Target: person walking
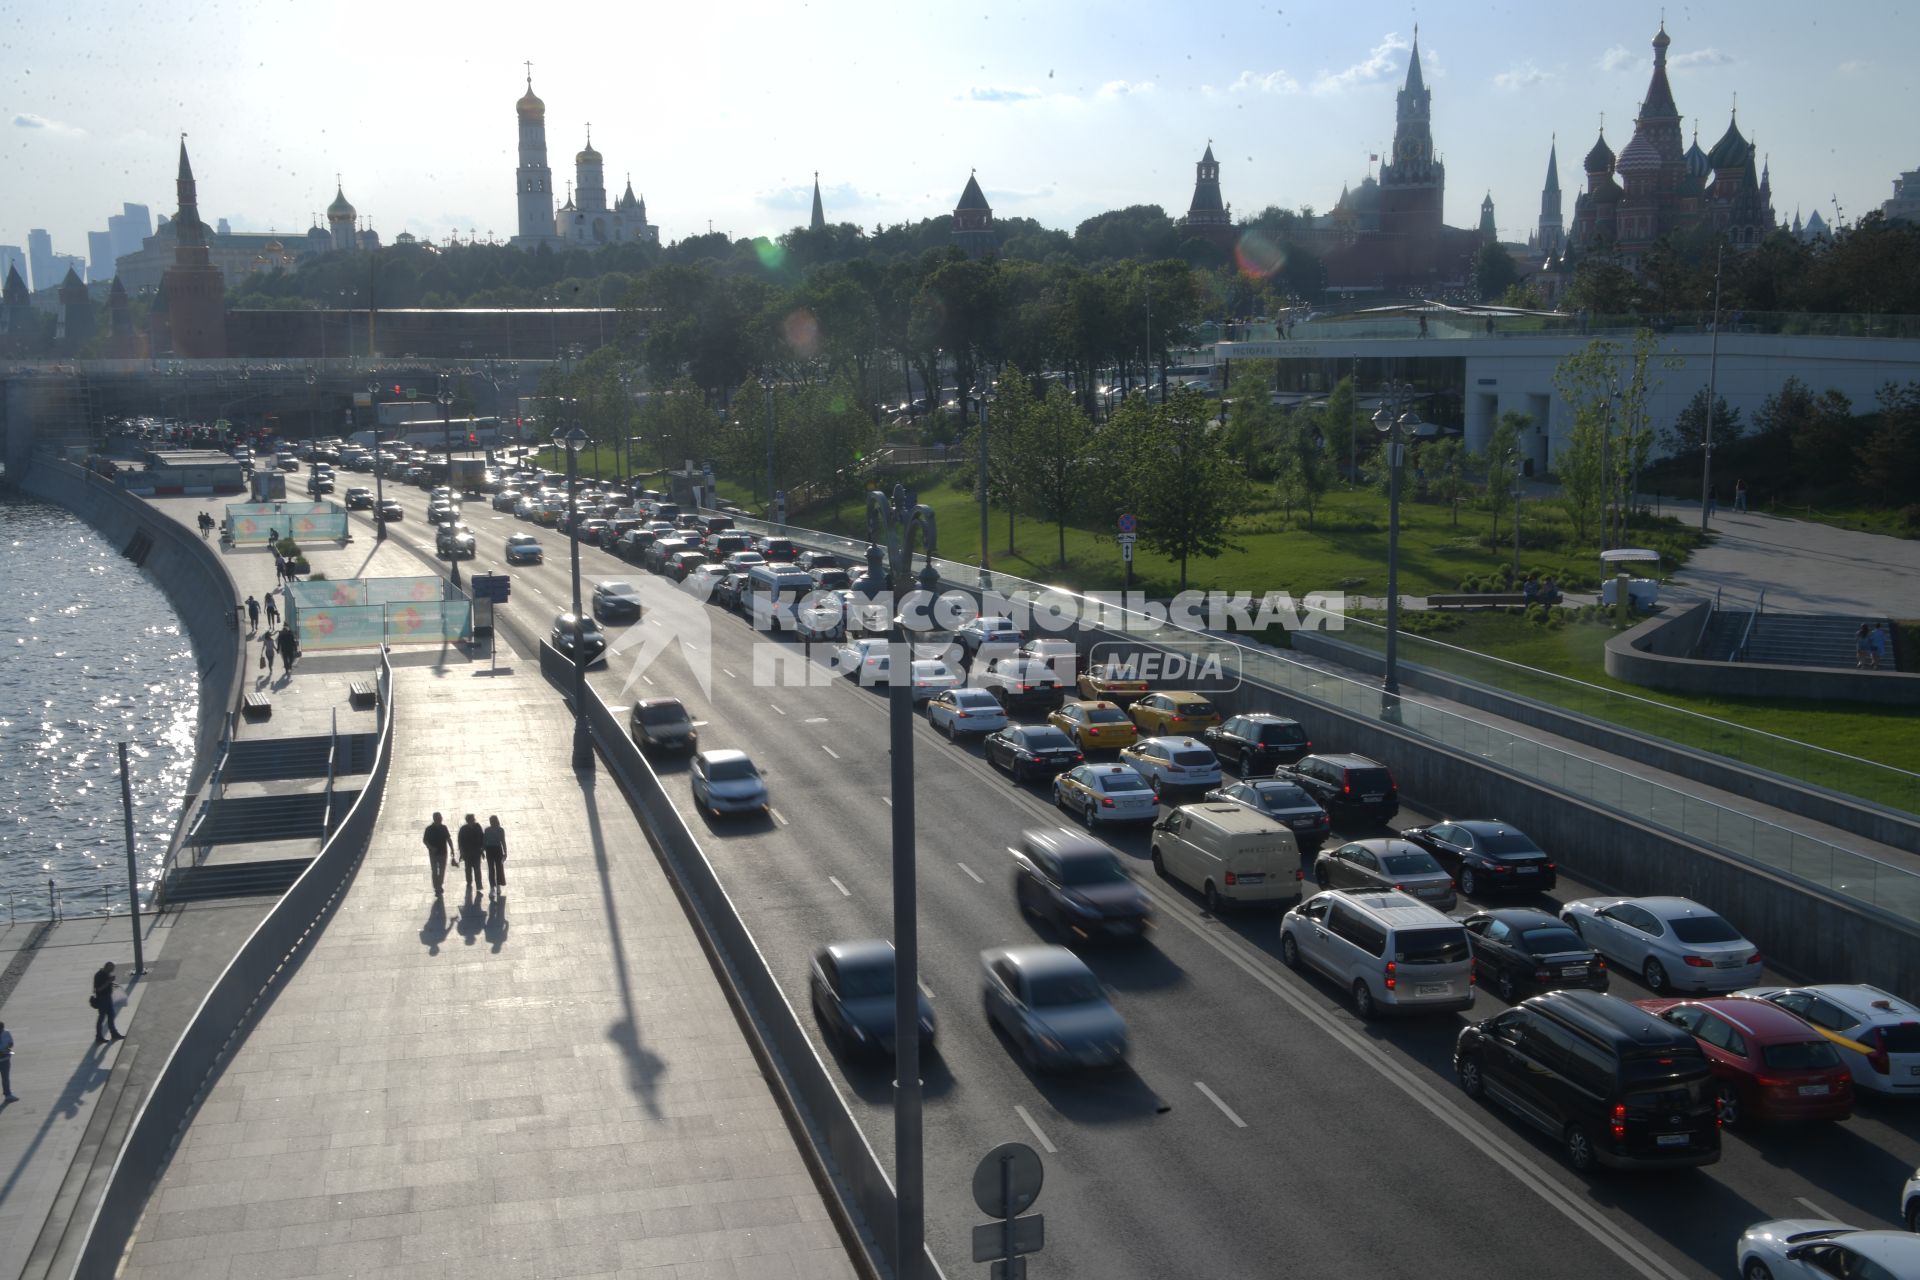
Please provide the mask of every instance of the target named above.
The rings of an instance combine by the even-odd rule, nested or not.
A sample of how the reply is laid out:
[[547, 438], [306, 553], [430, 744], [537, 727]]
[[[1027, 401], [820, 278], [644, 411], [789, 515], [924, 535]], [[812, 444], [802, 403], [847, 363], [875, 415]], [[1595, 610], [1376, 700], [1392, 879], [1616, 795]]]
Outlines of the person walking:
[[482, 887], [482, 861], [484, 853], [484, 833], [474, 814], [469, 813], [457, 834], [457, 842], [468, 889], [477, 895]]
[[268, 681], [273, 679], [276, 651], [277, 632], [270, 631], [265, 634], [262, 643], [260, 665], [266, 672]]
[[1856, 633], [1856, 668], [1870, 668], [1874, 661], [1874, 642], [1871, 625], [1863, 622]]
[[249, 635], [258, 631], [260, 618], [260, 603], [256, 597], [249, 595], [246, 600], [246, 606], [249, 618]]
[[265, 606], [265, 614], [268, 628], [278, 628], [280, 617], [276, 599], [277, 593], [270, 591], [266, 597]]
[[1884, 622], [1875, 624], [1871, 639], [1874, 663], [1874, 669], [1894, 669], [1891, 635], [1888, 631]]
[[436, 897], [442, 895], [444, 877], [453, 840], [452, 834], [444, 823], [442, 813], [435, 811], [432, 816], [432, 821], [423, 832], [423, 842], [428, 851], [433, 889]]
[[497, 815], [490, 815], [489, 822], [482, 835], [488, 882], [490, 893], [498, 893], [505, 883], [504, 862], [507, 855], [506, 835]]
[[118, 1031], [115, 1016], [114, 992], [117, 985], [114, 962], [108, 961], [93, 976], [93, 994], [89, 1002], [96, 1011], [96, 1043], [107, 1043], [124, 1039], [124, 1035]]
[[280, 655], [285, 673], [290, 677], [298, 652], [298, 643], [291, 627], [284, 627], [278, 632]]
[[1734, 492], [1734, 511], [1744, 513], [1747, 509], [1748, 491], [1746, 482], [1743, 477], [1736, 481]]
[[11, 1059], [14, 1047], [14, 1037], [6, 1028], [4, 1022], [0, 1022], [0, 1101], [9, 1102], [18, 1100], [11, 1088]]

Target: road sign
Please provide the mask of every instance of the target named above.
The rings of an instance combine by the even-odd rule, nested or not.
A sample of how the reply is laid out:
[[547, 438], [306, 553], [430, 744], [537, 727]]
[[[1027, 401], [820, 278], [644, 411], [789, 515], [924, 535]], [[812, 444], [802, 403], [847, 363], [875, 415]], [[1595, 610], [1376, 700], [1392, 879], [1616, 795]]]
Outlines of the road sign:
[[1134, 514], [1125, 513], [1118, 516], [1118, 529], [1123, 534], [1133, 534], [1137, 528], [1137, 520]]
[[1133, 549], [1133, 542], [1129, 540], [1122, 543], [1123, 562], [1130, 564], [1134, 560]]
[[1133, 545], [1137, 538], [1137, 534], [1131, 533], [1120, 533], [1116, 535], [1116, 541], [1124, 546], [1129, 546]]
[[990, 1271], [990, 1280], [1026, 1280], [1026, 1258], [1016, 1257], [1009, 1260], [995, 1261]]
[[486, 599], [497, 604], [507, 603], [510, 598], [510, 576], [503, 574], [472, 574], [469, 579], [472, 594], [475, 599]]
[[976, 1203], [982, 1212], [999, 1219], [1011, 1218], [1025, 1211], [1036, 1201], [1044, 1180], [1044, 1172], [1039, 1156], [1024, 1143], [1012, 1142], [999, 1145], [985, 1155], [974, 1172], [972, 1186]]
[[[996, 1222], [977, 1225], [972, 1232], [973, 1258], [974, 1262], [993, 1261], [1007, 1257], [1007, 1223]], [[1044, 1215], [1032, 1214], [1012, 1219], [1012, 1252], [1016, 1255], [1036, 1253], [1044, 1248]]]

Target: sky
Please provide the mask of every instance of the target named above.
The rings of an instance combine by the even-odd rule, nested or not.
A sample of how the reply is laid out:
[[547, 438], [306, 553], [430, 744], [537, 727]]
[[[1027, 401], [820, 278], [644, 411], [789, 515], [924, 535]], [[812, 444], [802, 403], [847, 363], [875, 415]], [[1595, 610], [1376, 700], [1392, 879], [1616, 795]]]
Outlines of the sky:
[[[66, 3], [2, 0], [0, 13], [0, 244], [25, 245], [29, 227], [48, 228], [57, 251], [85, 255], [85, 236], [129, 200], [172, 214], [178, 135], [186, 133], [205, 221], [228, 218], [234, 230], [303, 231], [333, 198], [336, 181], [381, 237], [514, 234], [515, 103], [528, 61], [547, 112], [549, 162], [561, 196], [590, 121], [612, 198], [630, 177], [666, 241], [701, 233], [776, 234], [805, 220], [817, 169], [829, 219], [873, 226], [949, 212], [973, 170], [995, 210], [1065, 229], [1102, 210], [1151, 202], [1184, 213], [1201, 151], [1212, 142], [1226, 198], [1240, 215], [1272, 205], [1326, 209], [1388, 149], [1417, 14], [1407, 3], [1165, 5], [1126, 0], [904, 4], [863, 0], [736, 0], [724, 5], [533, 6], [478, 0], [345, 7], [279, 0]], [[1652, 67], [1650, 41], [1665, 14], [1676, 103], [1710, 149], [1737, 103], [1740, 128], [1771, 160], [1776, 211], [1854, 218], [1884, 202], [1898, 173], [1920, 164], [1920, 135], [1912, 126], [1920, 52], [1920, 5], [1879, 0], [1571, 5], [1454, 2], [1417, 12], [1436, 146], [1447, 166], [1446, 221], [1472, 227], [1490, 190], [1502, 239], [1522, 239], [1535, 225], [1548, 148], [1557, 133], [1567, 216], [1601, 120], [1616, 151], [1626, 142]]]

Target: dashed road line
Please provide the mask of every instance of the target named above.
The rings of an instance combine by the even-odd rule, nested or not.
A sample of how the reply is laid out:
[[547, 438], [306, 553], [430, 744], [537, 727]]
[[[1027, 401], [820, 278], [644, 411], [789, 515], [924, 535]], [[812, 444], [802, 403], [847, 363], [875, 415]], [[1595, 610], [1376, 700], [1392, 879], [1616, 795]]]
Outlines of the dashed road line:
[[984, 880], [966, 864], [962, 862], [956, 862], [955, 865], [976, 883], [984, 885]]
[[931, 989], [924, 980], [918, 982], [919, 988], [923, 995], [930, 1001], [934, 999], [934, 994]]
[[1044, 1151], [1050, 1154], [1057, 1153], [1057, 1148], [1048, 1138], [1045, 1133], [1022, 1105], [1016, 1104], [1013, 1109], [1033, 1134], [1042, 1147]]
[[825, 744], [821, 744], [821, 749], [831, 757], [837, 760], [841, 757], [829, 746]]
[[1248, 1127], [1245, 1121], [1229, 1106], [1219, 1097], [1217, 1093], [1202, 1081], [1194, 1081], [1195, 1087], [1224, 1114], [1235, 1127], [1244, 1129]]
[[883, 795], [881, 798], [886, 805], [890, 808], [892, 807], [893, 803], [891, 796]]
[[768, 810], [769, 815], [781, 826], [785, 826], [789, 825], [789, 820], [776, 809], [769, 805]]
[[835, 876], [830, 875], [826, 878], [841, 892], [843, 896], [850, 897], [850, 892], [844, 884]]
[[778, 714], [785, 716], [787, 713], [779, 706], [777, 704], [769, 703], [768, 706]]
[[737, 679], [737, 676], [729, 669], [722, 667], [721, 669], [723, 674], [730, 679]]
[[1814, 1217], [1833, 1221], [1833, 1215], [1828, 1213], [1825, 1209], [1804, 1197], [1795, 1196], [1796, 1201], [1812, 1213]]
[[824, 717], [812, 717], [803, 719], [803, 723], [812, 724], [828, 723], [830, 718]]

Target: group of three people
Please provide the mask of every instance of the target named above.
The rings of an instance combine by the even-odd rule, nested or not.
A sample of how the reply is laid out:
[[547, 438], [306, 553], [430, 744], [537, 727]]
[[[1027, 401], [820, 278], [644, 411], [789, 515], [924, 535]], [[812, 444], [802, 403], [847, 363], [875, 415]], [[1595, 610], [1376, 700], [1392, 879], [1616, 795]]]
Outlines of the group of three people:
[[423, 841], [428, 851], [433, 889], [436, 896], [441, 894], [450, 851], [456, 847], [466, 876], [467, 889], [475, 893], [480, 892], [483, 865], [486, 887], [490, 894], [499, 892], [505, 885], [504, 861], [507, 855], [506, 835], [497, 815], [490, 815], [488, 825], [483, 828], [472, 813], [468, 813], [456, 836], [446, 827], [441, 812], [435, 812], [423, 835]]

